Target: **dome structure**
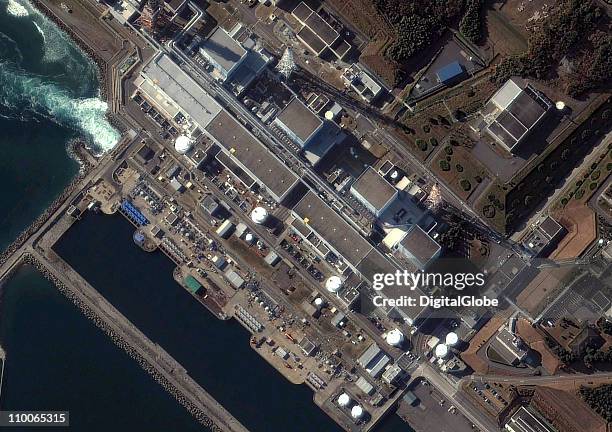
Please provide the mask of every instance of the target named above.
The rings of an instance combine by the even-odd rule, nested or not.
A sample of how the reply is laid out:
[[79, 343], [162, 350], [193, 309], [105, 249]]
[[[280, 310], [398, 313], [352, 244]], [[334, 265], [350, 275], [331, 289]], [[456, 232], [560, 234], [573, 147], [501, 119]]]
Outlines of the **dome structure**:
[[363, 408], [359, 405], [355, 405], [351, 410], [351, 416], [355, 419], [359, 419], [363, 417], [364, 413], [364, 412]]
[[457, 333], [453, 332], [451, 332], [447, 334], [445, 339], [446, 345], [451, 346], [453, 346], [457, 344], [459, 340]]
[[315, 306], [320, 307], [318, 308], [322, 307], [324, 302], [323, 301], [320, 297], [316, 297], [314, 301]]
[[192, 147], [192, 142], [190, 138], [188, 136], [184, 135], [180, 135], [175, 141], [175, 150], [180, 154], [186, 154]]
[[445, 344], [438, 344], [435, 349], [435, 353], [436, 357], [441, 358], [443, 358], [447, 356], [449, 351], [448, 346]]
[[264, 224], [268, 218], [268, 212], [265, 208], [261, 207], [256, 207], [252, 210], [251, 214], [251, 218], [254, 223], [259, 224]]
[[389, 345], [397, 347], [401, 346], [404, 340], [404, 336], [402, 332], [398, 329], [394, 329], [390, 331], [389, 332], [386, 337], [386, 341]]
[[327, 279], [325, 286], [327, 290], [328, 291], [332, 293], [337, 293], [340, 289], [342, 286], [342, 279], [338, 276], [332, 276]]
[[337, 401], [339, 406], [344, 407], [348, 407], [350, 404], [351, 400], [348, 394], [344, 393], [343, 393], [338, 397]]

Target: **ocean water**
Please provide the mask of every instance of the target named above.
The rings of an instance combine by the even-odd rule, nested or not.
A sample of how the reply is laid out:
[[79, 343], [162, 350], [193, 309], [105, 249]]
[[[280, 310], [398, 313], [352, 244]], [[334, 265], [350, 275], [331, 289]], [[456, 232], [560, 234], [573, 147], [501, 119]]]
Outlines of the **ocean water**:
[[66, 146], [71, 139], [82, 138], [97, 152], [108, 150], [116, 144], [120, 135], [105, 119], [107, 104], [100, 99], [96, 66], [57, 26], [37, 11], [26, 0], [0, 0], [0, 189], [0, 250], [5, 247], [42, 212], [70, 181], [78, 170], [78, 164], [67, 155]]

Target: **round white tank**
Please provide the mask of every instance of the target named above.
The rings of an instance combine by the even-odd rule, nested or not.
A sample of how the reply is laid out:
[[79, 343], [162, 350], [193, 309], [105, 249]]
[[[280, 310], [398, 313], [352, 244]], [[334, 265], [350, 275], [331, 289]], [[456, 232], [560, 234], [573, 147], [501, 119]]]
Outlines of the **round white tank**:
[[453, 346], [457, 344], [459, 339], [457, 334], [455, 332], [452, 332], [448, 333], [445, 339], [446, 345], [451, 346]]
[[350, 404], [351, 400], [348, 394], [344, 393], [343, 393], [338, 397], [337, 401], [340, 407], [348, 407]]
[[262, 224], [265, 223], [268, 217], [268, 212], [265, 208], [261, 207], [256, 207], [252, 210], [251, 215], [251, 217], [252, 221], [258, 224]]
[[192, 143], [189, 137], [185, 136], [186, 135], [181, 135], [176, 139], [175, 144], [175, 150], [180, 154], [186, 154], [192, 147]]
[[251, 243], [254, 239], [254, 238], [253, 234], [249, 233], [247, 233], [245, 237], [245, 241], [249, 243]]
[[438, 344], [435, 349], [435, 353], [436, 357], [441, 358], [443, 358], [447, 356], [448, 352], [448, 348], [446, 344]]
[[351, 415], [354, 419], [358, 419], [362, 418], [364, 413], [363, 408], [359, 405], [355, 405], [351, 410]]
[[334, 113], [331, 111], [329, 110], [325, 112], [325, 117], [326, 119], [332, 121], [334, 117]]
[[323, 305], [323, 301], [320, 297], [316, 297], [318, 298], [315, 298], [314, 303], [317, 307], [321, 307]]
[[557, 101], [555, 104], [556, 109], [562, 111], [560, 110], [564, 110], [565, 106], [565, 102], [561, 101]]
[[404, 340], [404, 336], [402, 332], [398, 329], [393, 329], [388, 333], [386, 337], [386, 341], [389, 345], [397, 347], [401, 346]]
[[332, 276], [327, 279], [327, 280], [325, 284], [326, 289], [330, 292], [332, 293], [336, 293], [339, 291], [342, 286], [342, 279], [338, 276]]

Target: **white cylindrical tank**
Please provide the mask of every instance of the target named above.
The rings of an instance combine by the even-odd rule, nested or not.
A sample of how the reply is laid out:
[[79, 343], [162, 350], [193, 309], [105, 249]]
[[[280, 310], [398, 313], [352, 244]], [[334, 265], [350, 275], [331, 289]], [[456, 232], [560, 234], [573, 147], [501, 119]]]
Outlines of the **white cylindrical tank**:
[[404, 340], [404, 336], [402, 332], [398, 329], [393, 329], [387, 334], [386, 339], [387, 343], [392, 346], [398, 347], [402, 344]]
[[451, 333], [448, 333], [445, 339], [446, 345], [449, 346], [453, 346], [457, 344], [459, 340], [457, 333], [453, 332], [449, 332]]
[[315, 298], [314, 302], [315, 306], [320, 307], [324, 306], [323, 305], [323, 301], [320, 297], [316, 297], [318, 298]]
[[248, 232], [245, 236], [245, 241], [249, 243], [253, 242], [254, 238], [253, 234], [249, 233]]
[[359, 405], [355, 405], [351, 410], [351, 415], [354, 419], [358, 419], [362, 418], [364, 413], [363, 408]]
[[251, 215], [251, 217], [252, 221], [258, 224], [264, 224], [268, 218], [268, 212], [265, 208], [261, 207], [256, 207], [252, 210]]
[[438, 344], [435, 349], [435, 353], [436, 357], [441, 358], [443, 358], [447, 356], [449, 349], [448, 351], [448, 346], [445, 344]]
[[347, 407], [350, 405], [351, 401], [351, 400], [348, 394], [344, 393], [343, 393], [338, 397], [337, 401], [340, 407]]
[[561, 111], [565, 109], [565, 102], [561, 101], [557, 101], [555, 104], [556, 109]]
[[190, 138], [185, 135], [181, 135], [176, 139], [175, 144], [175, 150], [180, 154], [186, 154], [192, 147], [192, 143], [190, 139]]
[[342, 279], [338, 276], [332, 276], [327, 279], [327, 280], [325, 284], [326, 289], [330, 292], [332, 293], [336, 293], [339, 291], [342, 286]]

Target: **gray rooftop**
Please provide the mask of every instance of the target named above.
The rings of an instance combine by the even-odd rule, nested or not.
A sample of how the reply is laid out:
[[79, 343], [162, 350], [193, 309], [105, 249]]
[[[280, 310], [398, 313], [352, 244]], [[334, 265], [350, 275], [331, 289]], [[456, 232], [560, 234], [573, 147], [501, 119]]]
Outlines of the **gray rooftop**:
[[363, 258], [372, 250], [373, 246], [358, 232], [339, 215], [324, 202], [321, 198], [310, 190], [296, 205], [293, 210], [302, 220], [307, 221], [307, 225], [313, 230], [352, 265], [356, 267]]
[[436, 256], [441, 249], [441, 246], [416, 224], [407, 234], [401, 242], [402, 247], [409, 251], [418, 261], [424, 267], [430, 260]]
[[225, 111], [221, 111], [208, 126], [206, 130], [240, 165], [254, 177], [279, 201], [300, 181], [298, 177], [269, 151], [262, 143], [234, 118]]
[[247, 51], [223, 29], [218, 27], [202, 45], [202, 49], [222, 67], [227, 72], [231, 70], [245, 55]]
[[150, 80], [158, 87], [182, 109], [193, 120], [204, 129], [210, 122], [221, 110], [221, 106], [203, 89], [184, 72], [171, 58], [164, 54], [162, 54], [150, 61], [143, 69], [143, 75]]
[[384, 208], [392, 199], [396, 197], [398, 193], [397, 189], [390, 184], [371, 167], [368, 167], [355, 182], [351, 187], [351, 191], [353, 194], [357, 193], [359, 197], [363, 198], [369, 203], [378, 211]]
[[321, 126], [323, 122], [320, 118], [311, 111], [297, 98], [293, 98], [283, 110], [277, 115], [277, 120], [281, 122], [297, 136], [302, 142], [306, 142]]

